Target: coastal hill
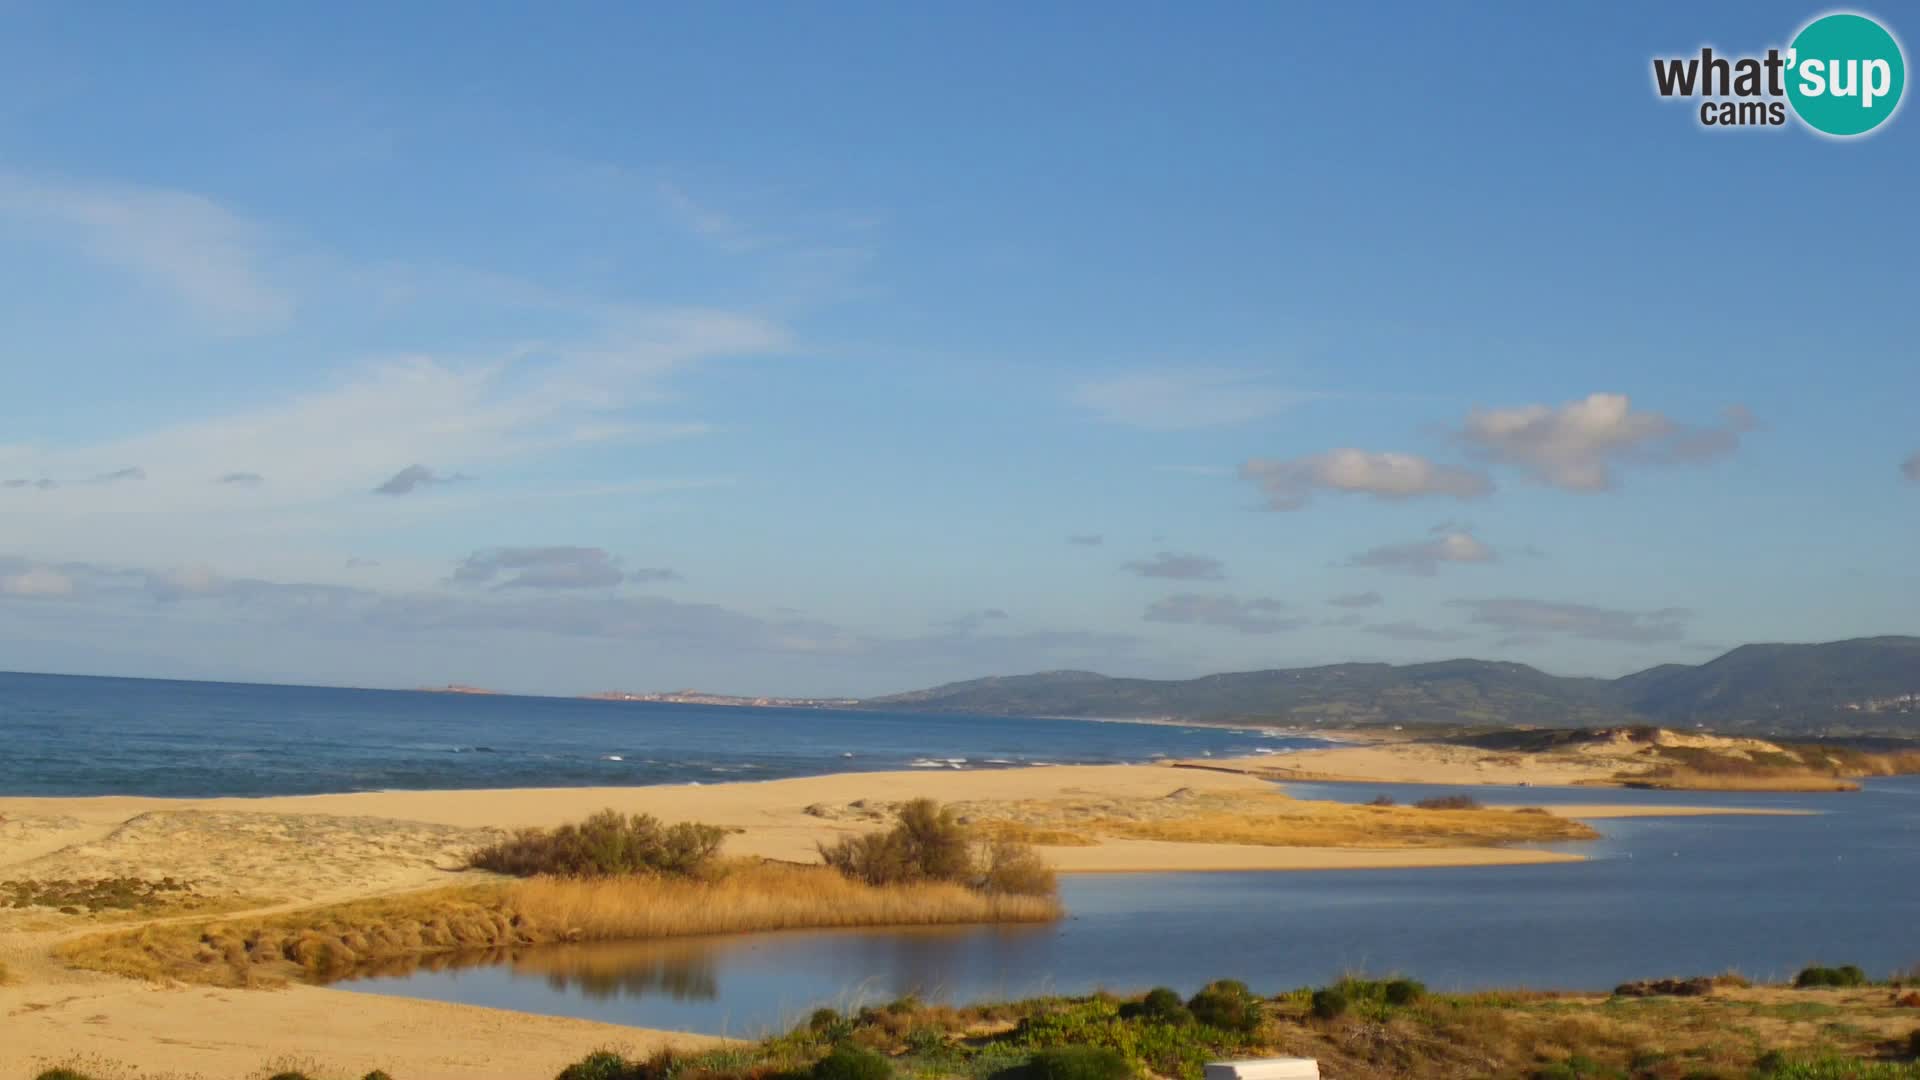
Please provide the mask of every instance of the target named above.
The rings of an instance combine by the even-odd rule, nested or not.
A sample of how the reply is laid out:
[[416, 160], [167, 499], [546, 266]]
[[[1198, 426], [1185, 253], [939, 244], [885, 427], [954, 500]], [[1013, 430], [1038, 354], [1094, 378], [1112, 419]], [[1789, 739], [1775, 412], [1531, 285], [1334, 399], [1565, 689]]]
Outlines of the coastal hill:
[[1667, 664], [1616, 679], [1555, 676], [1518, 663], [1467, 659], [1408, 665], [1358, 663], [1220, 674], [1185, 680], [1112, 678], [1085, 670], [978, 679], [861, 701], [861, 707], [895, 711], [1117, 718], [1163, 718], [1199, 722], [1272, 722], [1294, 724], [1590, 727], [1638, 723], [1784, 734], [1875, 734], [1920, 736], [1920, 637], [1888, 636], [1811, 645], [1747, 644], [1703, 665]]

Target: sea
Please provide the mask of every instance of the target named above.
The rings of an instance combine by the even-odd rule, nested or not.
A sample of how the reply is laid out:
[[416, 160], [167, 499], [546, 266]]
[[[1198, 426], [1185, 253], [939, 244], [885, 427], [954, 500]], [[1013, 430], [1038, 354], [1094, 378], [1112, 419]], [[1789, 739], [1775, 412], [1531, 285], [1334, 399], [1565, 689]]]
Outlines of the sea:
[[170, 797], [267, 796], [365, 791], [634, 785], [747, 781], [852, 771], [992, 769], [1051, 764], [1140, 763], [1167, 757], [1235, 756], [1321, 745], [1319, 740], [1229, 728], [996, 717], [907, 715], [855, 710], [780, 709], [473, 694], [0, 673], [0, 796], [140, 795]]
[[[1067, 876], [1061, 885], [1067, 916], [1053, 925], [791, 932], [507, 950], [445, 956], [339, 983], [344, 989], [748, 1037], [786, 1029], [820, 1006], [848, 1008], [907, 995], [956, 1002], [1169, 985], [1183, 992], [1227, 976], [1269, 993], [1358, 973], [1412, 975], [1437, 988], [1605, 989], [1625, 980], [1739, 971], [1752, 978], [1783, 979], [1804, 965], [1854, 963], [1881, 977], [1920, 966], [1920, 776], [1868, 780], [1860, 793], [1716, 793], [1362, 784], [1284, 784], [1295, 797], [1360, 802], [1386, 794], [1403, 802], [1458, 791], [1500, 804], [1598, 803], [1796, 810], [1793, 816], [1636, 817], [1595, 820], [1601, 840], [1553, 847], [1585, 856], [1583, 862], [1445, 869]], [[1235, 729], [1055, 720], [784, 710], [0, 674], [0, 795], [266, 795], [363, 790], [720, 782], [872, 769], [972, 769], [1290, 752], [1321, 741]]]

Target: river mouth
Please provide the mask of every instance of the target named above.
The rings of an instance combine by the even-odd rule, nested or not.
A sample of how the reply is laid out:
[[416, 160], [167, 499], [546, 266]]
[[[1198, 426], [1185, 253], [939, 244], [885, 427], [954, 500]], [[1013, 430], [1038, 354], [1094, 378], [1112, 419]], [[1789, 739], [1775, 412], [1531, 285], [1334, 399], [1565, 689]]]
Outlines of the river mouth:
[[[341, 988], [713, 1034], [754, 1036], [788, 1029], [817, 1007], [855, 1008], [908, 995], [956, 1003], [1168, 985], [1186, 993], [1216, 978], [1237, 978], [1266, 993], [1327, 982], [1349, 972], [1412, 974], [1440, 990], [1524, 988], [1604, 991], [1623, 981], [1739, 970], [1757, 980], [1787, 979], [1803, 965], [1857, 963], [1879, 978], [1920, 961], [1920, 776], [1870, 781], [1859, 795], [1740, 794], [1534, 789], [1474, 792], [1486, 801], [1732, 806], [1821, 811], [1807, 816], [1644, 817], [1600, 820], [1603, 840], [1576, 846], [1587, 861], [1528, 866], [1388, 870], [1067, 876], [1061, 884], [1067, 916], [1056, 924], [779, 932], [637, 942], [543, 946], [437, 956], [357, 971]], [[1344, 785], [1296, 794], [1366, 800], [1392, 785]]]

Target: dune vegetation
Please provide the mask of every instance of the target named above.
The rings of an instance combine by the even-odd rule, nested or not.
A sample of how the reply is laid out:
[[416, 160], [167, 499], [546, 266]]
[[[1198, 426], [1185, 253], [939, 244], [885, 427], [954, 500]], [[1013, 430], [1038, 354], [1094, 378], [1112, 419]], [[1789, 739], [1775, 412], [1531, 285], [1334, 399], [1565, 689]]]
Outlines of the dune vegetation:
[[343, 977], [366, 965], [438, 954], [564, 942], [640, 940], [690, 935], [792, 929], [1047, 921], [1061, 916], [1053, 874], [1027, 846], [1008, 840], [984, 838], [929, 800], [907, 804], [893, 830], [858, 835], [824, 852], [828, 866], [721, 858], [722, 829], [692, 824], [664, 825], [649, 816], [606, 812], [553, 830], [525, 830], [473, 853], [470, 864], [524, 878], [413, 892], [260, 916], [165, 922], [67, 941], [56, 954], [72, 966], [130, 976], [236, 986]]
[[[561, 1070], [555, 1080], [1147, 1080], [1200, 1080], [1205, 1062], [1240, 1057], [1293, 1056], [1315, 1058], [1325, 1077], [1351, 1080], [1920, 1080], [1920, 1015], [1897, 984], [1836, 988], [1755, 987], [1735, 976], [1631, 984], [1612, 995], [1515, 992], [1440, 995], [1411, 978], [1360, 978], [1263, 997], [1236, 980], [1216, 980], [1187, 997], [1165, 987], [1137, 996], [1056, 997], [956, 1007], [903, 999], [850, 1012], [820, 1008], [787, 1034], [698, 1052], [666, 1051], [636, 1060], [613, 1048], [593, 1051]], [[349, 1080], [308, 1062], [293, 1070], [283, 1063], [256, 1073], [278, 1080]], [[131, 1071], [78, 1066], [42, 1074], [39, 1080], [120, 1080]]]
[[1183, 788], [1159, 798], [1081, 798], [1016, 802], [955, 808], [974, 817], [987, 832], [1044, 845], [1066, 837], [1074, 845], [1096, 843], [1102, 837], [1165, 841], [1295, 847], [1429, 848], [1588, 840], [1600, 835], [1585, 823], [1528, 809], [1485, 808], [1475, 804], [1436, 804], [1431, 806], [1363, 805], [1297, 800], [1278, 792], [1201, 792]]

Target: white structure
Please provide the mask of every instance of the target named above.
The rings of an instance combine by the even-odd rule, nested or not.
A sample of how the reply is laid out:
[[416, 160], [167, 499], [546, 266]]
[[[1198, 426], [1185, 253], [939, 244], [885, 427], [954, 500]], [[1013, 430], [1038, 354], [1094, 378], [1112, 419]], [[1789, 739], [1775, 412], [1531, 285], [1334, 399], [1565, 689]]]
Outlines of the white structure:
[[1315, 1058], [1277, 1058], [1235, 1060], [1209, 1063], [1205, 1065], [1205, 1080], [1320, 1080], [1321, 1075]]

